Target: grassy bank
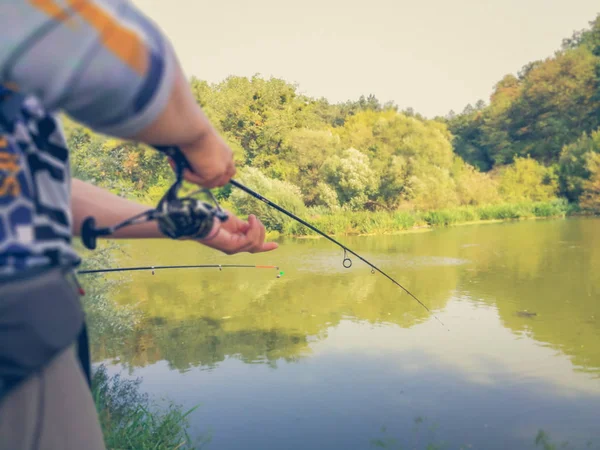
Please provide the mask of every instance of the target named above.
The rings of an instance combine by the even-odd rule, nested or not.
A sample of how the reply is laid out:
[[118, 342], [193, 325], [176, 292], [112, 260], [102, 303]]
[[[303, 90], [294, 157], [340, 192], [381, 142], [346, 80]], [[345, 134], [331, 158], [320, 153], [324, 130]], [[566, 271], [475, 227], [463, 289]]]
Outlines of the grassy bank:
[[126, 380], [117, 375], [109, 377], [103, 365], [95, 370], [93, 377], [93, 394], [102, 428], [106, 446], [108, 450], [176, 450], [188, 450], [202, 448], [210, 439], [199, 439], [197, 443], [192, 443], [187, 433], [187, 417], [195, 408], [186, 412], [179, 407], [172, 404], [165, 408], [158, 408], [152, 405], [147, 395], [139, 392], [140, 379], [132, 380]]
[[[390, 234], [422, 228], [442, 227], [476, 222], [514, 220], [538, 218], [563, 217], [577, 212], [576, 206], [568, 204], [566, 200], [558, 199], [552, 201], [509, 204], [501, 204], [481, 206], [468, 206], [424, 212], [414, 211], [380, 212], [370, 212], [364, 211], [352, 212], [348, 211], [319, 213], [315, 210], [307, 216], [308, 221], [326, 233], [332, 235]], [[282, 235], [299, 237], [315, 234], [300, 224], [292, 220], [285, 222]]]

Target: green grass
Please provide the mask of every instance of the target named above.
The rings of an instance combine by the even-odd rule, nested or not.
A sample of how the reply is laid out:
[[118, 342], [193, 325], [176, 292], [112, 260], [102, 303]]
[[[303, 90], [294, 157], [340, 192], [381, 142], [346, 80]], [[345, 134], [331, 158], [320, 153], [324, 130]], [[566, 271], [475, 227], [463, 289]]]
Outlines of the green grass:
[[[577, 208], [569, 204], [563, 198], [545, 202], [511, 203], [477, 206], [464, 206], [433, 211], [407, 211], [385, 212], [352, 211], [326, 212], [321, 209], [310, 209], [305, 219], [328, 235], [381, 234], [400, 232], [420, 227], [444, 227], [471, 222], [499, 220], [514, 220], [536, 218], [561, 217], [577, 213]], [[286, 223], [280, 234], [286, 236], [305, 236], [315, 234], [300, 224], [294, 221]]]
[[211, 440], [206, 438], [200, 438], [198, 444], [193, 444], [187, 433], [187, 416], [197, 408], [184, 412], [179, 406], [172, 404], [160, 411], [150, 401], [149, 397], [139, 392], [140, 379], [132, 380], [122, 379], [118, 374], [109, 377], [104, 366], [100, 366], [94, 373], [92, 383], [92, 391], [101, 424], [107, 450], [188, 450], [200, 448]]

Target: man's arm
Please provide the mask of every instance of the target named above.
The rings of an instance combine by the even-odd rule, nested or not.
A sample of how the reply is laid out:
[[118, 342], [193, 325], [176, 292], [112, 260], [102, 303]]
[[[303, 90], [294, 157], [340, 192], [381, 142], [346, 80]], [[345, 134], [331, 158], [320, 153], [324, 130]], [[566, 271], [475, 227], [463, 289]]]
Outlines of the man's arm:
[[[232, 151], [215, 131], [196, 102], [169, 42], [157, 27], [127, 0], [25, 0], [0, 3], [0, 82], [16, 84], [21, 91], [36, 95], [48, 110], [62, 110], [78, 121], [101, 133], [158, 145], [178, 145], [184, 153], [193, 170], [183, 172], [186, 180], [207, 188], [225, 185], [235, 173]], [[79, 181], [73, 181], [73, 211], [75, 231], [79, 230], [84, 217], [92, 213], [101, 225], [114, 224], [140, 211], [143, 207]], [[216, 238], [201, 243], [227, 253], [267, 251], [276, 248], [275, 243], [264, 243], [264, 226], [252, 215], [246, 223], [232, 216], [220, 228]], [[155, 223], [118, 231], [117, 237], [160, 237]]]
[[[83, 222], [87, 217], [92, 216], [96, 219], [96, 226], [101, 227], [111, 226], [152, 208], [116, 195], [108, 191], [78, 179], [72, 179], [71, 191], [72, 231], [75, 236], [80, 236], [81, 227]], [[161, 238], [166, 237], [160, 232], [156, 220], [141, 224], [133, 225], [116, 231], [111, 237], [124, 239], [135, 238]]]
[[20, 90], [36, 95], [48, 110], [62, 110], [78, 121], [101, 133], [151, 144], [180, 146], [192, 167], [192, 172], [186, 172], [187, 180], [208, 188], [225, 185], [235, 173], [232, 152], [215, 131], [197, 104], [170, 44], [157, 26], [126, 0], [26, 0], [0, 3], [0, 27], [3, 31], [0, 43], [0, 83], [15, 83]]
[[[72, 208], [73, 216], [72, 220], [73, 234], [79, 236], [83, 221], [89, 216], [94, 216], [99, 227], [111, 226], [149, 209], [145, 206], [123, 198], [90, 184], [74, 178], [72, 184]], [[243, 252], [257, 253], [277, 249], [277, 244], [273, 242], [264, 243], [265, 233], [265, 227], [252, 215], [247, 222], [230, 214], [229, 220], [221, 224], [217, 219], [214, 226], [219, 228], [210, 233], [215, 236], [207, 240], [198, 240], [198, 242], [228, 254]], [[135, 225], [118, 230], [111, 238], [131, 239], [138, 238], [166, 238], [159, 230], [156, 220], [141, 224]]]

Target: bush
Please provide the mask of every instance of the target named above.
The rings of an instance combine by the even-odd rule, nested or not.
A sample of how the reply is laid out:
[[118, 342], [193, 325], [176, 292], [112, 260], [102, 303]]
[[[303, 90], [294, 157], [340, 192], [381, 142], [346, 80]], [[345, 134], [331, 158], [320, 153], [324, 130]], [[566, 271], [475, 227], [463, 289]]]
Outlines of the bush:
[[[111, 377], [108, 376], [105, 366], [101, 365], [94, 372], [92, 382], [92, 392], [104, 436], [105, 444], [108, 449], [155, 450], [191, 449], [200, 447], [193, 446], [187, 432], [187, 416], [197, 408], [193, 408], [184, 413], [181, 408], [172, 404], [161, 413], [152, 407], [148, 395], [140, 393], [139, 388], [142, 379], [130, 380], [124, 380], [118, 374]], [[199, 444], [201, 446], [210, 439], [201, 438]]]
[[580, 197], [580, 205], [583, 210], [594, 213], [595, 214], [600, 213], [600, 153], [589, 153], [586, 158], [586, 167], [590, 174], [591, 174], [590, 179], [582, 183], [583, 191]]
[[[481, 220], [510, 220], [537, 217], [561, 217], [576, 212], [571, 205], [563, 198], [545, 202], [526, 202], [511, 204], [506, 203], [480, 206], [466, 206], [421, 212], [404, 211], [388, 212], [342, 211], [333, 213], [314, 215], [309, 218], [309, 222], [327, 234], [354, 234], [387, 233], [410, 229], [418, 225], [423, 224], [433, 227], [442, 227]], [[290, 222], [285, 226], [284, 234], [291, 235], [313, 235], [314, 233], [296, 222]]]
[[530, 158], [522, 158], [516, 157], [514, 163], [504, 168], [500, 173], [500, 183], [499, 190], [500, 194], [505, 201], [513, 203], [527, 201], [546, 201], [556, 197], [558, 189], [558, 182], [557, 177], [553, 170], [543, 166], [535, 160]]
[[492, 178], [489, 174], [480, 172], [470, 165], [465, 163], [460, 159], [456, 158], [454, 166], [454, 176], [456, 184], [456, 190], [460, 205], [478, 205], [499, 203], [500, 199], [498, 188], [498, 182]]
[[327, 184], [323, 182], [318, 182], [316, 189], [316, 192], [314, 200], [315, 205], [321, 206], [325, 206], [332, 210], [339, 210], [340, 207], [337, 193], [332, 187]]
[[[296, 186], [288, 182], [267, 178], [259, 169], [248, 167], [244, 171], [239, 178], [239, 181], [285, 209], [297, 215], [301, 216], [307, 212], [307, 209], [303, 202], [300, 189]], [[240, 213], [244, 215], [255, 214], [263, 223], [268, 230], [282, 232], [287, 223], [293, 221], [289, 217], [262, 202], [255, 199], [246, 193], [237, 189], [230, 195], [230, 200], [235, 209]]]
[[570, 201], [578, 201], [584, 190], [584, 183], [591, 178], [588, 161], [591, 155], [600, 154], [600, 129], [588, 135], [586, 132], [574, 143], [564, 146], [561, 151], [559, 163], [560, 183], [561, 191]]
[[333, 186], [337, 192], [337, 196], [342, 204], [349, 204], [352, 209], [361, 209], [366, 201], [369, 194], [375, 192], [378, 185], [378, 177], [371, 167], [368, 156], [353, 148], [349, 148], [343, 152], [342, 158], [336, 155], [332, 156], [325, 161], [321, 169], [322, 174], [329, 185]]

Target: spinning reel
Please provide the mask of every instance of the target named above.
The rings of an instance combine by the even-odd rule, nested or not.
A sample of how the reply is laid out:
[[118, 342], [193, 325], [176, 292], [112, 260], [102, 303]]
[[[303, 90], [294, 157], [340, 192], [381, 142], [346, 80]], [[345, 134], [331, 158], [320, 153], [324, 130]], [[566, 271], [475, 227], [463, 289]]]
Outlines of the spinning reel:
[[[228, 219], [227, 213], [221, 208], [213, 194], [209, 189], [198, 190], [186, 197], [177, 197], [183, 181], [183, 171], [190, 166], [177, 147], [156, 147], [156, 149], [164, 153], [175, 162], [176, 180], [154, 208], [132, 217], [118, 224], [109, 227], [97, 228], [94, 217], [89, 217], [84, 220], [81, 230], [81, 238], [84, 245], [91, 250], [96, 248], [98, 236], [109, 236], [121, 228], [156, 220], [161, 232], [172, 239], [178, 239], [184, 237], [201, 239], [207, 236], [213, 228], [215, 218], [223, 222]], [[190, 196], [202, 191], [208, 193], [215, 205], [208, 204]]]

